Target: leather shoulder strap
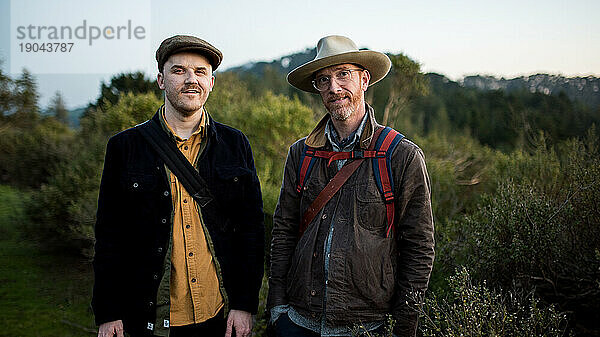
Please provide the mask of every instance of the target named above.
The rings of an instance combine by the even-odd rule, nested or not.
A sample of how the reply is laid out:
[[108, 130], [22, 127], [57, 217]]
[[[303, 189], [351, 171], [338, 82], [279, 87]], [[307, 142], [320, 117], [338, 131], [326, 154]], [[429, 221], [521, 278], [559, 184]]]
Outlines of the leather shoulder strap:
[[205, 207], [210, 202], [214, 200], [213, 196], [204, 180], [175, 144], [154, 120], [151, 119], [137, 126], [136, 127], [169, 168], [177, 177], [184, 187], [201, 207]]
[[[363, 157], [354, 160], [351, 162], [343, 166], [342, 168], [318, 195], [305, 212], [301, 220], [299, 228], [299, 237], [301, 237], [304, 232], [317, 214], [339, 190], [343, 185], [362, 163], [365, 158]], [[373, 150], [376, 141], [383, 128], [379, 128], [375, 133], [372, 138], [369, 150]]]

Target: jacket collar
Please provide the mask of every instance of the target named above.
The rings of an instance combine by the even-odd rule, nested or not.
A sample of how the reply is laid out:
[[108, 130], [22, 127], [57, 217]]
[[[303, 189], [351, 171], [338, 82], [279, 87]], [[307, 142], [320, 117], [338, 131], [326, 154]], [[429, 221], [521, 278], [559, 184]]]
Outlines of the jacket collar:
[[[204, 111], [208, 117], [208, 129], [206, 135], [206, 137], [210, 138], [214, 137], [217, 138], [217, 129], [215, 125], [215, 122], [212, 117], [204, 107]], [[153, 115], [152, 120], [154, 121], [163, 128], [168, 135], [175, 141], [176, 141], [176, 139], [174, 135], [163, 127], [161, 120], [160, 115], [164, 106], [163, 104], [162, 106], [158, 108], [157, 112]]]
[[[327, 138], [325, 134], [325, 129], [327, 124], [331, 117], [328, 112], [319, 122], [315, 128], [309, 134], [306, 138], [305, 143], [307, 146], [315, 148], [323, 148], [327, 143]], [[363, 131], [360, 137], [358, 146], [362, 149], [368, 149], [375, 130], [382, 126], [376, 122], [374, 115], [374, 110], [369, 104], [365, 103], [366, 112], [368, 115]]]

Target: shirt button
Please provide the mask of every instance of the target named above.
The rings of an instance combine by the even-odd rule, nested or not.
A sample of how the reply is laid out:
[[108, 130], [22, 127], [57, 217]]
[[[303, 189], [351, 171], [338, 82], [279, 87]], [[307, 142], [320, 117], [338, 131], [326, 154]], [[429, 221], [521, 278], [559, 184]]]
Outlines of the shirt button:
[[313, 258], [314, 256], [316, 259], [317, 255], [317, 252], [314, 252], [313, 254]]
[[168, 219], [164, 218], [160, 221], [164, 224], [166, 224], [167, 220]]
[[166, 190], [163, 194], [164, 196], [168, 196], [169, 194], [168, 190], [167, 192]]
[[233, 180], [234, 182], [238, 182], [239, 178], [238, 177], [234, 177]]
[[186, 229], [189, 229], [191, 227], [188, 223], [188, 225], [186, 225]]
[[154, 304], [153, 302], [149, 302], [148, 305], [149, 306], [151, 307], [155, 305]]
[[157, 252], [162, 253], [163, 250], [162, 247], [158, 247], [156, 250]]
[[327, 218], [327, 215], [325, 214], [323, 214], [322, 217], [323, 220]]
[[193, 277], [191, 280], [192, 283], [195, 283], [196, 281], [195, 277], [194, 279]]
[[312, 312], [311, 315], [312, 318], [316, 318], [316, 313]]
[[137, 188], [139, 186], [137, 182], [134, 182], [133, 185], [134, 188]]
[[191, 252], [188, 254], [191, 258], [193, 256], [193, 252]]
[[153, 277], [154, 280], [157, 280], [158, 279], [158, 275], [156, 274], [154, 274]]
[[303, 189], [304, 190], [306, 191], [308, 188], [307, 186], [304, 186]]
[[316, 295], [316, 291], [315, 290], [311, 290], [311, 296], [315, 296]]
[[188, 145], [184, 146], [184, 150], [188, 150], [188, 146], [186, 146]]
[[183, 203], [187, 203], [187, 199], [185, 199], [184, 198]]

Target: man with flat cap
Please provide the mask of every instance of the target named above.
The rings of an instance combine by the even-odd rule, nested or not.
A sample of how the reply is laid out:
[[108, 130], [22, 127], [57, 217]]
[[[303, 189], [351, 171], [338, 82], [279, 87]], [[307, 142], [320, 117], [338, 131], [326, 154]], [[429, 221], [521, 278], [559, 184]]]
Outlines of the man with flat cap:
[[274, 329], [277, 336], [350, 336], [356, 326], [361, 334], [386, 332], [387, 314], [395, 319], [394, 336], [415, 336], [418, 316], [416, 309], [428, 285], [434, 257], [434, 233], [430, 194], [430, 183], [422, 150], [398, 132], [377, 123], [372, 107], [364, 101], [367, 87], [385, 78], [392, 64], [385, 54], [368, 50], [359, 50], [351, 39], [341, 36], [327, 36], [318, 41], [315, 59], [291, 71], [287, 78], [289, 83], [300, 90], [319, 94], [328, 112], [310, 134], [291, 145], [286, 162], [282, 186], [274, 217], [272, 236], [268, 304]]
[[213, 74], [222, 60], [221, 52], [206, 41], [195, 37], [178, 35], [164, 40], [156, 52], [159, 72], [157, 78], [158, 86], [165, 91], [165, 101], [152, 118], [144, 123], [113, 136], [108, 142], [98, 202], [94, 264], [95, 278], [92, 305], [99, 330], [98, 336], [124, 336], [124, 332], [131, 336], [251, 336], [252, 316], [257, 311], [259, 290], [263, 273], [264, 223], [260, 188], [248, 140], [241, 132], [213, 120], [204, 107], [215, 80]]

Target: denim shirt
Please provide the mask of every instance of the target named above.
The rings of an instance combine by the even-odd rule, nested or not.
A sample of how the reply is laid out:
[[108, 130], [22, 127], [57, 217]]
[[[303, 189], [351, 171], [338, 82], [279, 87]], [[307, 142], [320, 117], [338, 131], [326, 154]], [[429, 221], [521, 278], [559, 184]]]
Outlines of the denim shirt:
[[[327, 279], [324, 285], [323, 313], [320, 318], [312, 318], [303, 316], [297, 312], [294, 308], [289, 305], [282, 305], [276, 306], [271, 309], [271, 323], [275, 322], [281, 314], [286, 313], [292, 322], [302, 327], [310, 330], [323, 336], [331, 337], [336, 336], [351, 336], [351, 326], [330, 326], [326, 324], [325, 310], [327, 305], [326, 301], [327, 297]], [[348, 152], [352, 151], [359, 140], [368, 117], [366, 112], [361, 122], [357, 129], [345, 139], [340, 140], [336, 130], [330, 118], [325, 128], [325, 134], [334, 151], [339, 152]], [[335, 224], [332, 222], [329, 229], [327, 239], [324, 246], [325, 270], [325, 275], [328, 275], [331, 240]], [[370, 322], [362, 325], [369, 331], [375, 330], [381, 326], [384, 322]], [[346, 159], [336, 161], [338, 172], [348, 160]]]

